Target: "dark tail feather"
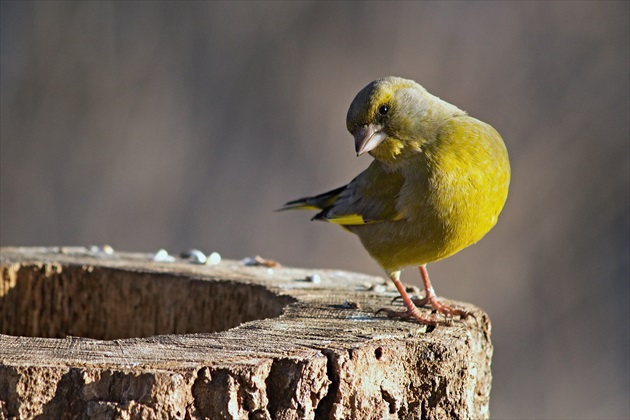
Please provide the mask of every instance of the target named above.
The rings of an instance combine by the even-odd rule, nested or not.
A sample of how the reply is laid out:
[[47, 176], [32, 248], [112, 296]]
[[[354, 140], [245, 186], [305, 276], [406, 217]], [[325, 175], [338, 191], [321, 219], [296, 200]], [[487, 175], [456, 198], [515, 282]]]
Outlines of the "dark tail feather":
[[283, 207], [276, 210], [279, 211], [295, 209], [308, 210], [322, 210], [334, 204], [340, 194], [347, 186], [345, 186], [314, 196], [301, 198], [287, 202]]

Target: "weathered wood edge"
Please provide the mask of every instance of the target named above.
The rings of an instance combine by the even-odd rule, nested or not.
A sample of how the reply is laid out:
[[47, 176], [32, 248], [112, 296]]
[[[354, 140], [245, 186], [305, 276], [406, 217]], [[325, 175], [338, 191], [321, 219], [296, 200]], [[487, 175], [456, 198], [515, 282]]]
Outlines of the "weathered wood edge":
[[[313, 399], [321, 407], [326, 395], [330, 395], [330, 384], [336, 382], [336, 393], [341, 394], [356, 386], [350, 380], [345, 391], [343, 376], [362, 375], [361, 370], [374, 368], [375, 359], [395, 363], [381, 372], [385, 381], [391, 383], [392, 390], [381, 394], [392, 413], [411, 413], [414, 406], [400, 385], [410, 391], [410, 384], [405, 385], [410, 373], [391, 372], [387, 369], [417, 369], [423, 358], [443, 358], [444, 362], [462, 352], [478, 352], [474, 366], [461, 366], [470, 377], [466, 387], [473, 385], [476, 400], [456, 413], [486, 417], [489, 394], [491, 346], [489, 337], [490, 325], [487, 315], [480, 309], [466, 303], [457, 303], [473, 313], [474, 318], [445, 327], [440, 326], [429, 332], [425, 326], [375, 315], [375, 309], [389, 305], [397, 294], [393, 289], [378, 293], [370, 290], [369, 285], [383, 283], [381, 278], [336, 270], [248, 267], [236, 261], [226, 261], [214, 266], [197, 266], [185, 262], [157, 263], [149, 260], [149, 254], [117, 253], [112, 256], [96, 255], [82, 248], [1, 248], [0, 265], [23, 263], [99, 266], [148, 274], [174, 273], [204, 281], [233, 281], [261, 285], [280, 296], [289, 297], [292, 301], [280, 317], [249, 322], [223, 332], [207, 334], [171, 335], [113, 340], [97, 340], [75, 337], [57, 339], [0, 335], [0, 369], [9, 369], [59, 368], [104, 369], [114, 372], [179, 372], [188, 381], [197, 381], [205, 374], [211, 382], [209, 370], [256, 371], [262, 364], [268, 378], [274, 366], [289, 360], [295, 362], [321, 360], [327, 372], [327, 378], [321, 378], [320, 388], [327, 382], [329, 392]], [[342, 404], [343, 396], [337, 395], [325, 411], [334, 419], [354, 410]], [[402, 365], [399, 356], [421, 358], [409, 366]], [[307, 275], [319, 274], [321, 281], [318, 285], [305, 280]], [[369, 358], [348, 371], [344, 370], [361, 358]], [[198, 402], [194, 412], [201, 413], [203, 404]], [[273, 406], [267, 395], [266, 406]]]

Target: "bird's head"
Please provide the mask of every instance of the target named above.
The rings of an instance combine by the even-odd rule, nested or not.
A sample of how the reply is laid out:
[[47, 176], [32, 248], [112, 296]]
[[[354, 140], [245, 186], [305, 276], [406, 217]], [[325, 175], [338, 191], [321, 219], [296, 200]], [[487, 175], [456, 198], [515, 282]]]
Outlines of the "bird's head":
[[353, 100], [347, 114], [347, 128], [354, 137], [357, 156], [368, 152], [376, 159], [386, 163], [393, 163], [406, 156], [420, 152], [423, 146], [434, 139], [437, 131], [443, 122], [449, 117], [464, 112], [430, 94], [416, 82], [398, 77], [386, 77], [372, 82], [360, 91]]

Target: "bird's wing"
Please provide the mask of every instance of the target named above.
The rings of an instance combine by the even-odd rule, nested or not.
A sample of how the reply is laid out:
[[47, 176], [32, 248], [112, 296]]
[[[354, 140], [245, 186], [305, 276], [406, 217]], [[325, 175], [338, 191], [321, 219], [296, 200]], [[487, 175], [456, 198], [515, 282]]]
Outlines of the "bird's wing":
[[403, 215], [397, 208], [397, 198], [404, 181], [403, 175], [384, 171], [382, 165], [375, 160], [369, 167], [346, 186], [316, 197], [320, 202], [328, 205], [319, 207], [323, 210], [315, 216], [313, 220], [323, 220], [342, 225], [358, 225], [403, 219]]

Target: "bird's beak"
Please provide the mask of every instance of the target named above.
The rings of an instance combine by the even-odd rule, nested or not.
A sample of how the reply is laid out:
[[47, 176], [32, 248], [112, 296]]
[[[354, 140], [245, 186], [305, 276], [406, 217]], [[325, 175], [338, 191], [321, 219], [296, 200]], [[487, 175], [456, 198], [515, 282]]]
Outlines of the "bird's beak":
[[355, 149], [358, 156], [370, 151], [377, 147], [387, 136], [382, 130], [382, 126], [373, 124], [364, 125], [355, 130], [353, 134], [355, 141]]

